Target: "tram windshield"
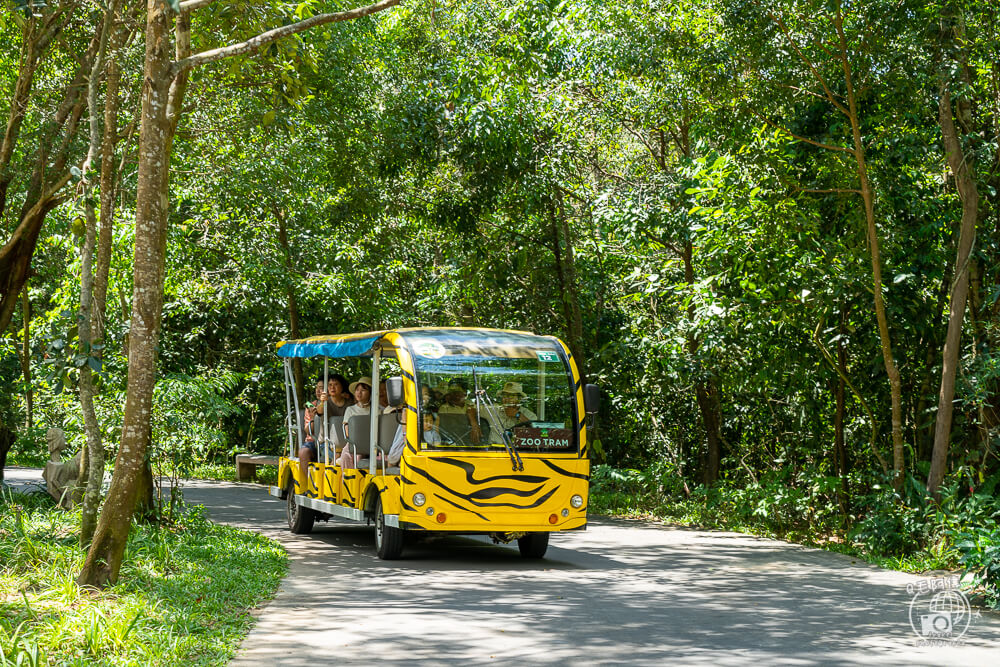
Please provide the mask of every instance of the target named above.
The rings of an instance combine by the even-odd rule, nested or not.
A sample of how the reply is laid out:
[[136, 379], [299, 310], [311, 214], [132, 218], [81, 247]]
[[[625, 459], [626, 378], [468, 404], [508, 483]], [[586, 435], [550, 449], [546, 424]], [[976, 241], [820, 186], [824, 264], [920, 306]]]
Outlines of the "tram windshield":
[[572, 379], [562, 350], [556, 340], [514, 332], [433, 331], [407, 335], [407, 342], [413, 354], [419, 393], [424, 446], [430, 449], [515, 449], [521, 452], [572, 452], [578, 450], [577, 427]]

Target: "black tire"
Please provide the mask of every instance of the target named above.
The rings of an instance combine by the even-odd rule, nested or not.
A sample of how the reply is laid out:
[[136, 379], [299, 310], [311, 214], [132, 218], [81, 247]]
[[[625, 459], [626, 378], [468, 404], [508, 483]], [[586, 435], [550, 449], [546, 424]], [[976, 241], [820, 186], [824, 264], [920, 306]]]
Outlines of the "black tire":
[[290, 484], [287, 493], [286, 515], [290, 532], [297, 534], [306, 534], [310, 533], [313, 527], [315, 519], [315, 511], [310, 508], [299, 506], [295, 500], [294, 479]]
[[376, 500], [375, 518], [376, 542], [376, 550], [378, 558], [384, 560], [395, 560], [402, 554], [404, 531], [395, 527], [386, 525], [380, 497]]
[[523, 558], [532, 559], [539, 559], [543, 558], [547, 550], [549, 539], [549, 533], [545, 532], [539, 532], [537, 533], [530, 533], [522, 537], [517, 540], [520, 553]]

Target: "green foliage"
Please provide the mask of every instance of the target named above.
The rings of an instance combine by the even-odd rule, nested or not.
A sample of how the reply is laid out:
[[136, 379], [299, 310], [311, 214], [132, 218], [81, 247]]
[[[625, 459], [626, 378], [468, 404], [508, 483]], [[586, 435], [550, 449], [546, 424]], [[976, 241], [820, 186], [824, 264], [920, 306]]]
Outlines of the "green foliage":
[[185, 475], [197, 464], [205, 461], [217, 453], [226, 458], [232, 455], [225, 436], [224, 421], [241, 412], [238, 395], [234, 399], [229, 397], [236, 389], [238, 377], [231, 372], [213, 372], [195, 376], [172, 374], [160, 379], [154, 391], [152, 424], [154, 449], [150, 459], [157, 465], [168, 462], [176, 474]]
[[973, 575], [975, 584], [983, 586], [986, 591], [987, 602], [995, 608], [1000, 608], [1000, 530], [995, 527], [989, 528], [984, 527], [974, 530], [965, 530], [958, 534], [956, 547], [961, 553], [960, 561], [965, 568], [965, 573]]
[[[942, 6], [874, 2], [850, 5], [786, 0], [770, 3], [511, 0], [404, 4], [387, 13], [283, 40], [264, 52], [195, 71], [173, 149], [165, 295], [150, 457], [160, 472], [228, 478], [234, 451], [279, 453], [285, 438], [282, 377], [272, 343], [290, 337], [293, 310], [300, 336], [423, 325], [498, 326], [556, 334], [569, 343], [588, 380], [603, 385], [607, 398], [596, 423], [594, 480], [594, 510], [635, 513], [832, 544], [897, 567], [954, 566], [961, 530], [991, 535], [991, 481], [1000, 471], [1000, 240], [995, 223], [1000, 182], [985, 168], [996, 156], [997, 39], [992, 7], [977, 1], [960, 6], [967, 43], [941, 44]], [[75, 449], [82, 441], [73, 370], [97, 356], [74, 347], [79, 285], [73, 230], [78, 211], [69, 202], [50, 212], [33, 264], [31, 353], [36, 425], [63, 427]], [[933, 501], [920, 486], [930, 460], [960, 205], [941, 145], [937, 102], [944, 81], [954, 86], [956, 112], [981, 196], [972, 296], [961, 347], [948, 483]], [[111, 448], [119, 435], [126, 377], [135, 182], [129, 166], [134, 144], [116, 147], [124, 171], [114, 235], [98, 413]], [[880, 249], [889, 334], [901, 372], [906, 483], [896, 492], [877, 458], [889, 458], [889, 388], [872, 303], [872, 266], [851, 123], [842, 109], [848, 92], [838, 30], [843, 30]], [[192, 47], [199, 52], [326, 9], [321, 2], [250, 3], [204, 7], [193, 29]], [[0, 419], [12, 428], [27, 421], [18, 361], [20, 314], [0, 345]], [[26, 124], [37, 137], [71, 63], [51, 62]], [[20, 28], [0, 25], [0, 88], [13, 92]], [[139, 94], [138, 40], [122, 55], [131, 100]], [[722, 452], [719, 480], [706, 484], [709, 431], [715, 427]], [[38, 433], [21, 428], [14, 461], [45, 452]], [[61, 51], [85, 38], [83, 23]], [[969, 68], [943, 66], [965, 56]], [[32, 163], [21, 150], [11, 164]], [[357, 377], [359, 366], [335, 369]]]
[[209, 523], [200, 508], [187, 508], [174, 524], [137, 526], [131, 534], [120, 584], [99, 594], [80, 590], [74, 582], [84, 556], [77, 544], [78, 515], [57, 509], [47, 494], [18, 495], [3, 491], [0, 497], [0, 631], [0, 665], [57, 664], [116, 665], [147, 664], [227, 664], [253, 621], [248, 611], [273, 594], [288, 564], [283, 549], [263, 536]]
[[[839, 507], [839, 478], [806, 469], [794, 480], [782, 472], [769, 473], [759, 480], [732, 479], [710, 487], [698, 486], [686, 491], [673, 471], [655, 467], [648, 470], [620, 469], [598, 464], [592, 468], [590, 510], [597, 513], [655, 518], [700, 527], [736, 530], [797, 541], [855, 555], [885, 567], [917, 572], [964, 566], [974, 585], [982, 587], [991, 604], [996, 604], [1000, 590], [1000, 545], [996, 522], [1000, 516], [1000, 502], [991, 491], [969, 493], [960, 483], [961, 475], [952, 476], [943, 487], [939, 501], [931, 498], [916, 478], [910, 477], [902, 493], [894, 492], [886, 477], [850, 480], [851, 485], [870, 486], [871, 492], [851, 496], [847, 508]], [[854, 522], [849, 526], [842, 524], [842, 512], [846, 509]]]
[[33, 467], [39, 468], [44, 466], [49, 459], [45, 437], [45, 429], [37, 426], [30, 429], [26, 428], [19, 429], [17, 438], [14, 443], [8, 458], [7, 463], [12, 466]]

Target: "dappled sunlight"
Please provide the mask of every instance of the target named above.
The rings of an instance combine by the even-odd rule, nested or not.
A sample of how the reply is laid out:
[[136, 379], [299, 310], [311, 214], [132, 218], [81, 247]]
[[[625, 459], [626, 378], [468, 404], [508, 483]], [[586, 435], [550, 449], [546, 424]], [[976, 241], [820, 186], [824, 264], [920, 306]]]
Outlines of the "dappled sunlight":
[[907, 584], [918, 577], [880, 569], [847, 556], [735, 533], [700, 531], [621, 520], [594, 520], [587, 531], [554, 535], [545, 561], [525, 561], [513, 545], [493, 545], [486, 537], [409, 537], [401, 561], [380, 561], [375, 557], [373, 529], [353, 523], [319, 523], [311, 536], [292, 536], [284, 527], [284, 503], [255, 488], [227, 490], [225, 486], [198, 482], [184, 490], [188, 502], [205, 502], [214, 518], [257, 529], [281, 540], [289, 552], [292, 567], [277, 598], [266, 608], [235, 664], [307, 664], [317, 655], [336, 655], [337, 662], [370, 662], [373, 654], [390, 661], [451, 662], [504, 661], [557, 662], [664, 662], [744, 664], [749, 661], [813, 664], [984, 663], [1000, 643], [1000, 618], [988, 611], [970, 627], [964, 647], [918, 648], [909, 624]]

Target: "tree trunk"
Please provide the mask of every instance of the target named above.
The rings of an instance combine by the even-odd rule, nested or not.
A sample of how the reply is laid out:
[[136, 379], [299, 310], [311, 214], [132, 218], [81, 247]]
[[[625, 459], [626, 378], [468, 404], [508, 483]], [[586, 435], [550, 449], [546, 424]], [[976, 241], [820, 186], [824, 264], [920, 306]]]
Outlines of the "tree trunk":
[[13, 96], [10, 102], [8, 118], [0, 149], [0, 218], [6, 209], [8, 187], [13, 179], [13, 174], [8, 170], [31, 99], [34, 80], [42, 58], [52, 40], [60, 31], [65, 23], [70, 17], [68, 13], [62, 17], [52, 14], [42, 17], [33, 17], [26, 20], [22, 33], [21, 46], [18, 62], [18, 69]]
[[85, 215], [85, 237], [81, 252], [81, 272], [80, 315], [78, 319], [78, 335], [80, 352], [88, 357], [79, 372], [79, 394], [86, 436], [86, 457], [88, 461], [86, 473], [79, 478], [79, 483], [85, 486], [81, 522], [80, 546], [88, 546], [93, 535], [101, 494], [105, 463], [105, 456], [100, 425], [94, 407], [95, 388], [93, 382], [91, 365], [94, 361], [92, 332], [94, 277], [93, 263], [97, 237], [97, 219], [92, 193], [90, 170], [99, 150], [100, 128], [98, 113], [98, 93], [109, 33], [112, 29], [118, 2], [115, 0], [107, 10], [101, 28], [101, 42], [88, 79], [87, 109], [90, 129], [88, 152], [81, 169]]
[[837, 356], [838, 374], [835, 400], [836, 406], [834, 427], [835, 431], [834, 454], [834, 462], [836, 471], [841, 480], [841, 486], [842, 492], [846, 492], [846, 488], [848, 469], [845, 441], [846, 395], [846, 383], [844, 379], [847, 375], [847, 354], [843, 341], [847, 333], [848, 307], [842, 306], [841, 308], [837, 346]]
[[[572, 250], [566, 226], [560, 201], [552, 201], [549, 208], [552, 248], [564, 320], [566, 341], [575, 360], [579, 372], [582, 378], [585, 372], [585, 365], [581, 348], [582, 328], [577, 290], [575, 284], [575, 272], [572, 266]], [[563, 246], [564, 240], [566, 245], [564, 253]]]
[[575, 264], [575, 256], [571, 232], [561, 193], [557, 190], [556, 194], [558, 207], [557, 212], [565, 247], [563, 258], [565, 279], [567, 288], [564, 298], [569, 304], [569, 318], [570, 345], [574, 355], [581, 378], [584, 378], [587, 365], [583, 347], [583, 330], [579, 288]]
[[[695, 382], [695, 393], [705, 431], [707, 448], [703, 473], [703, 479], [706, 484], [711, 484], [718, 480], [720, 472], [722, 441], [721, 431], [722, 425], [721, 403], [715, 378], [709, 374], [703, 378], [704, 372], [699, 365], [698, 378]], [[686, 283], [690, 286], [694, 285], [693, 257], [693, 243], [688, 239], [684, 244], [682, 255]], [[698, 351], [700, 344], [696, 337], [689, 333], [687, 339], [688, 354], [694, 359]], [[694, 303], [688, 305], [687, 315], [690, 322], [694, 319]]]
[[27, 281], [22, 291], [23, 342], [21, 360], [23, 377], [25, 385], [25, 398], [26, 406], [25, 425], [30, 430], [33, 426], [33, 392], [30, 359], [31, 355], [30, 340], [30, 332], [31, 310], [29, 291]]
[[39, 201], [23, 218], [12, 236], [0, 251], [0, 332], [5, 332], [10, 323], [17, 303], [17, 298], [23, 289], [29, 275], [31, 261], [44, 220], [48, 213], [62, 202], [62, 197]]
[[874, 301], [876, 317], [884, 366], [889, 380], [891, 399], [894, 488], [901, 489], [904, 479], [904, 445], [902, 429], [903, 416], [901, 379], [893, 354], [886, 310], [884, 301], [880, 247], [874, 209], [874, 195], [868, 176], [865, 150], [861, 132], [852, 72], [848, 58], [849, 51], [843, 28], [843, 18], [838, 7], [835, 22], [840, 48], [839, 55], [845, 78], [848, 107], [847, 115], [851, 126], [853, 142], [853, 150], [864, 208], [867, 238], [871, 255]]
[[[115, 148], [117, 141], [117, 120], [120, 101], [119, 90], [121, 71], [116, 51], [127, 33], [126, 27], [121, 26], [115, 32], [112, 54], [108, 61], [104, 114], [104, 129], [101, 152], [100, 197], [100, 225], [98, 241], [97, 264], [95, 268], [92, 334], [94, 343], [103, 346], [106, 328], [107, 302], [107, 292], [111, 257], [113, 248], [113, 233], [117, 184], [114, 164]], [[103, 359], [103, 349], [97, 349], [94, 356]]]
[[[136, 520], [143, 522], [151, 522], [159, 515], [157, 505], [154, 498], [155, 484], [150, 462], [150, 457], [147, 455], [144, 460], [138, 480], [136, 494], [136, 504], [134, 516]], [[152, 449], [152, 430], [151, 425], [147, 432], [146, 441], [147, 454]]]
[[132, 320], [130, 330], [128, 383], [121, 441], [110, 489], [78, 582], [82, 585], [102, 587], [117, 580], [131, 524], [139, 478], [145, 466], [147, 437], [150, 420], [152, 397], [156, 379], [156, 362], [162, 311], [169, 168], [172, 126], [168, 114], [168, 97], [172, 79], [170, 55], [170, 9], [166, 0], [149, 0], [147, 7], [146, 43], [138, 173]]
[[[79, 394], [86, 436], [86, 450], [88, 463], [86, 476], [80, 478], [80, 485], [86, 485], [82, 508], [80, 542], [81, 547], [87, 547], [93, 535], [101, 494], [105, 465], [105, 454], [100, 425], [94, 406], [95, 391], [89, 359], [80, 369], [79, 382]], [[86, 236], [82, 251], [81, 276], [81, 315], [78, 329], [81, 351], [92, 358], [91, 337], [93, 278], [92, 262], [96, 240], [96, 219], [93, 204], [86, 204]]]
[[927, 491], [936, 495], [946, 471], [952, 423], [954, 392], [959, 360], [963, 324], [969, 289], [969, 260], [975, 240], [979, 205], [979, 196], [970, 156], [964, 155], [954, 120], [949, 85], [943, 83], [939, 103], [939, 120], [947, 159], [955, 180], [962, 206], [961, 224], [950, 301], [948, 327], [942, 355], [942, 371], [933, 449], [927, 483]]
[[703, 474], [703, 480], [706, 485], [714, 484], [719, 479], [722, 446], [721, 431], [721, 408], [717, 386], [712, 378], [704, 382], [695, 382], [696, 397], [706, 433], [707, 449]]
[[0, 416], [0, 482], [4, 481], [4, 471], [8, 454], [15, 440], [15, 434], [2, 420]]
[[836, 474], [839, 478], [837, 497], [842, 519], [845, 526], [850, 524], [850, 514], [848, 510], [849, 489], [848, 478], [849, 473], [845, 439], [846, 401], [847, 354], [844, 340], [847, 335], [847, 325], [849, 310], [846, 305], [842, 305], [839, 320], [837, 347], [837, 364], [838, 368], [835, 395], [835, 415], [834, 426], [835, 436], [833, 457]]
[[[65, 169], [83, 106], [82, 91], [100, 40], [99, 35], [95, 35], [80, 61], [73, 80], [65, 88], [65, 93], [57, 111], [43, 124], [34, 163], [19, 217], [19, 223], [9, 239], [0, 250], [0, 333], [6, 331], [13, 316], [17, 300], [30, 272], [31, 261], [43, 223], [48, 213], [65, 199], [57, 194], [70, 181], [70, 173]], [[6, 162], [16, 140], [16, 127], [13, 132], [9, 121], [0, 153], [0, 202], [6, 206], [6, 190], [10, 176]], [[61, 131], [62, 139], [54, 153], [52, 152]], [[47, 177], [52, 174], [59, 174], [53, 180]], [[60, 16], [68, 19], [69, 13]]]
[[937, 300], [927, 327], [928, 339], [924, 345], [924, 370], [919, 384], [914, 423], [915, 429], [915, 456], [918, 461], [929, 461], [933, 447], [934, 429], [934, 418], [927, 416], [934, 371], [938, 351], [943, 345], [943, 341], [938, 340], [936, 333], [940, 330], [952, 280], [952, 268], [949, 264], [945, 270], [939, 287]]
[[250, 52], [271, 41], [326, 23], [366, 16], [396, 4], [399, 0], [391, 0], [346, 12], [313, 16], [296, 23], [264, 33], [243, 43], [190, 56], [190, 7], [176, 16], [176, 64], [170, 60], [170, 29], [172, 13], [168, 0], [147, 0], [143, 90], [136, 205], [133, 305], [130, 332], [128, 385], [121, 440], [111, 487], [83, 568], [77, 580], [82, 585], [101, 587], [116, 582], [127, 542], [140, 476], [144, 470], [154, 388], [163, 298], [169, 170], [172, 141], [179, 121], [190, 67]]

